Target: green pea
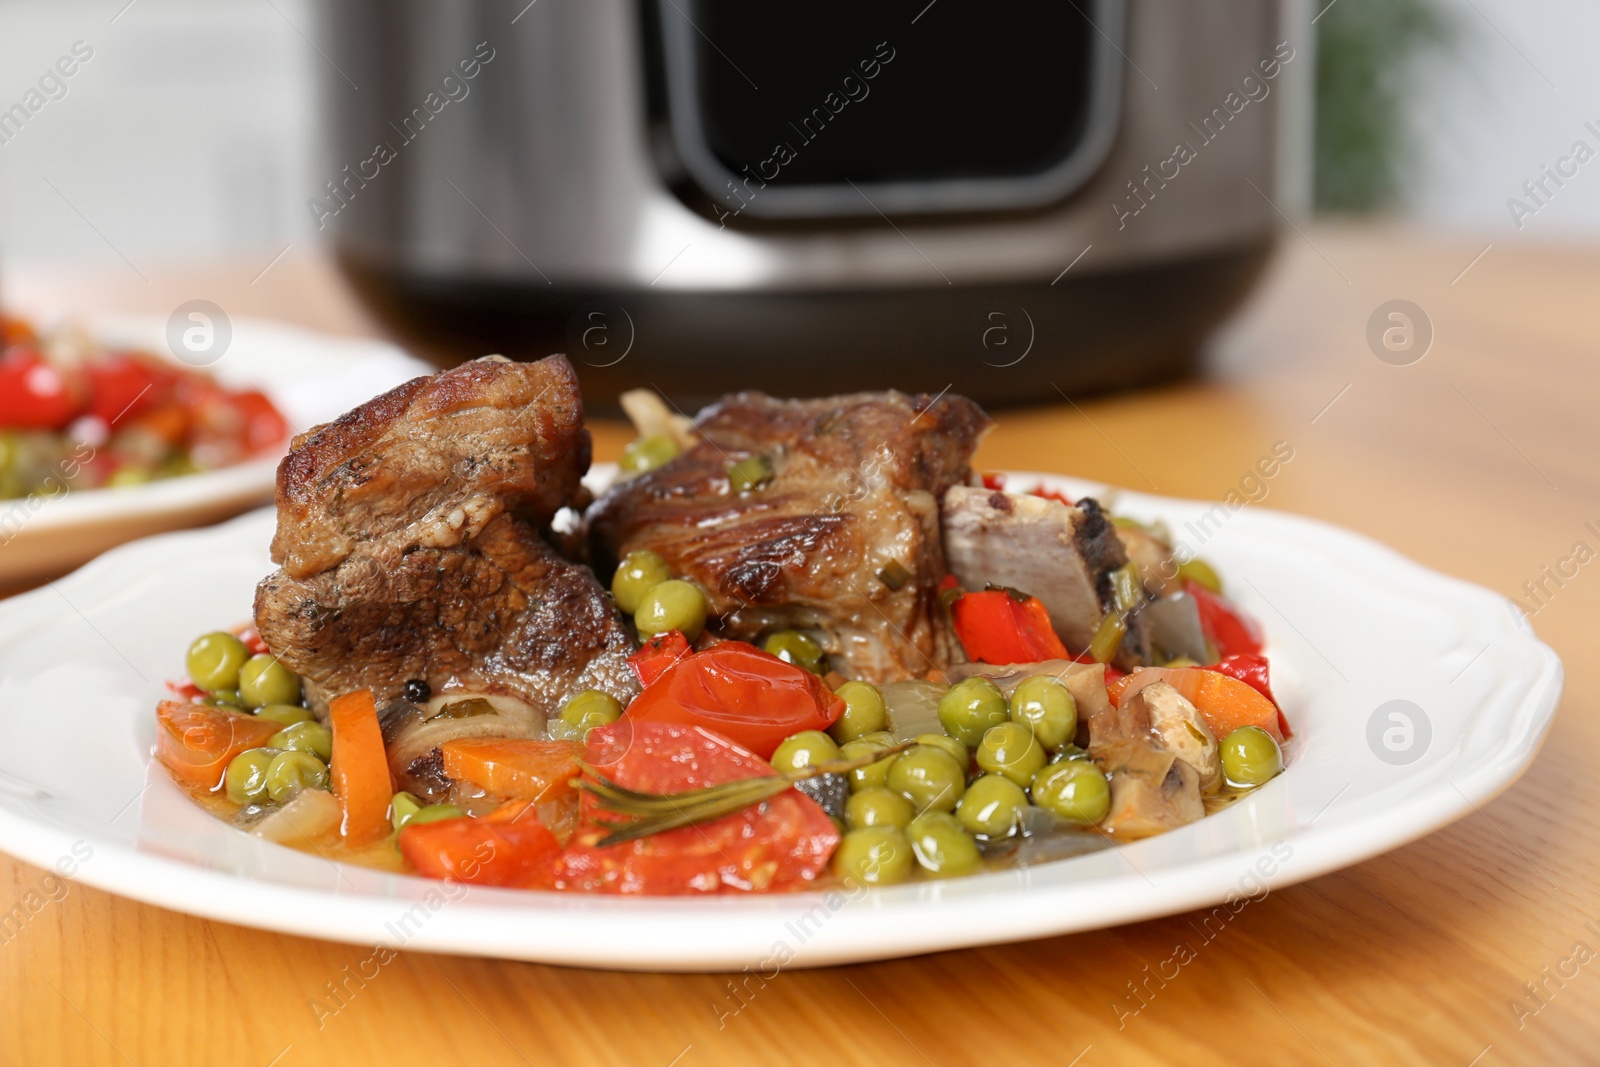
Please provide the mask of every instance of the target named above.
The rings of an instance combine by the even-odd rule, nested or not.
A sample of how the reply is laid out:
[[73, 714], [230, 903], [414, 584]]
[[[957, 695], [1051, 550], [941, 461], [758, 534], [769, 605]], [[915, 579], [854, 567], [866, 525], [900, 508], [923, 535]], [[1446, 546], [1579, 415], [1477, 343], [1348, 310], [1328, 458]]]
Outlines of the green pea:
[[743, 458], [729, 465], [727, 473], [730, 485], [730, 492], [734, 494], [743, 494], [759, 488], [771, 481], [774, 476], [773, 464], [766, 455], [757, 454]]
[[1007, 722], [987, 730], [975, 754], [976, 762], [985, 772], [1004, 775], [1022, 787], [1031, 782], [1036, 772], [1047, 763], [1047, 755], [1027, 725], [1013, 722]]
[[295, 705], [281, 704], [271, 704], [256, 709], [253, 714], [258, 718], [288, 726], [298, 723], [315, 721], [315, 716], [309, 709]]
[[224, 788], [229, 799], [238, 804], [258, 803], [266, 799], [268, 793], [267, 778], [269, 767], [278, 752], [270, 749], [252, 749], [239, 754], [229, 764], [224, 775]]
[[425, 806], [421, 800], [409, 792], [402, 791], [394, 794], [391, 803], [391, 819], [393, 828], [397, 831], [407, 824]]
[[1023, 679], [1013, 692], [1009, 704], [1009, 711], [1012, 721], [1027, 725], [1044, 748], [1048, 750], [1056, 750], [1073, 739], [1077, 726], [1077, 706], [1070, 691], [1059, 679], [1046, 675], [1038, 675]]
[[708, 609], [706, 598], [699, 588], [689, 582], [678, 579], [672, 579], [659, 584], [644, 594], [633, 617], [640, 635], [646, 637], [678, 629], [690, 641], [698, 637], [705, 625]]
[[241, 668], [250, 657], [249, 650], [239, 638], [229, 633], [218, 631], [199, 636], [189, 647], [186, 656], [186, 671], [196, 686], [206, 691], [229, 690], [238, 688]]
[[981, 866], [981, 856], [974, 840], [955, 817], [944, 811], [931, 811], [920, 815], [911, 822], [906, 831], [917, 860], [924, 870], [935, 876], [948, 877], [971, 873]]
[[1219, 753], [1223, 773], [1229, 784], [1237, 788], [1251, 788], [1261, 785], [1283, 771], [1281, 748], [1271, 734], [1258, 726], [1242, 726], [1229, 733], [1220, 745]]
[[422, 825], [433, 822], [464, 817], [465, 813], [457, 806], [450, 804], [432, 804], [422, 808], [404, 821], [401, 826]]
[[948, 811], [954, 808], [965, 790], [965, 770], [943, 749], [919, 745], [894, 759], [885, 785], [907, 796], [919, 811], [933, 810]]
[[1110, 807], [1110, 789], [1105, 775], [1091, 761], [1069, 760], [1048, 766], [1035, 776], [1030, 791], [1033, 803], [1069, 821], [1085, 824], [1096, 824], [1104, 818]]
[[1007, 837], [1016, 830], [1029, 803], [1028, 798], [1022, 787], [1010, 778], [994, 774], [984, 774], [969, 785], [958, 806], [956, 813], [957, 818], [968, 831], [991, 838]]
[[222, 690], [210, 694], [201, 699], [201, 703], [217, 708], [241, 712], [245, 709], [237, 690]]
[[842, 743], [854, 740], [884, 729], [888, 721], [886, 704], [880, 691], [869, 683], [858, 681], [847, 681], [834, 692], [846, 702], [845, 710], [829, 730], [833, 737]]
[[1005, 697], [992, 681], [978, 676], [957, 683], [939, 701], [937, 713], [945, 732], [959, 740], [969, 748], [976, 748], [988, 728], [1008, 720], [1008, 707]]
[[285, 751], [274, 756], [266, 772], [266, 786], [268, 794], [274, 802], [285, 803], [306, 789], [325, 789], [329, 781], [329, 771], [327, 766], [315, 756], [305, 752]]
[[825, 672], [824, 653], [820, 644], [810, 635], [794, 630], [779, 630], [766, 637], [762, 647], [765, 651], [787, 662], [819, 675]]
[[328, 728], [315, 721], [293, 723], [269, 739], [268, 744], [273, 747], [291, 751], [308, 752], [317, 756], [325, 762], [331, 761], [332, 735]]
[[627, 614], [634, 614], [645, 594], [671, 577], [670, 569], [664, 559], [656, 553], [648, 550], [640, 550], [628, 553], [617, 567], [611, 582], [611, 591], [619, 608]]
[[936, 734], [930, 733], [919, 735], [914, 739], [917, 744], [938, 748], [950, 754], [964, 770], [970, 765], [970, 753], [966, 745], [959, 740], [944, 734]]
[[848, 827], [854, 829], [885, 825], [904, 828], [916, 814], [910, 803], [902, 794], [884, 787], [869, 787], [854, 793], [847, 802], [845, 810], [845, 820]]
[[1050, 760], [1052, 764], [1070, 760], [1086, 761], [1090, 759], [1088, 752], [1075, 744], [1070, 743], [1060, 747], [1051, 755]]
[[887, 730], [880, 730], [863, 735], [860, 740], [870, 741], [884, 748], [891, 747], [899, 743], [898, 738], [891, 732]]
[[915, 860], [912, 848], [904, 833], [898, 828], [884, 825], [851, 830], [841, 837], [832, 861], [833, 870], [839, 878], [872, 885], [888, 885], [905, 881], [913, 873]]
[[620, 463], [621, 472], [625, 475], [633, 475], [651, 471], [664, 465], [678, 455], [680, 450], [675, 440], [666, 434], [652, 434], [637, 439], [625, 447]]
[[788, 772], [839, 759], [842, 751], [826, 733], [812, 730], [795, 734], [781, 743], [775, 751], [770, 761], [773, 767], [781, 772]]
[[569, 725], [585, 730], [615, 722], [623, 713], [622, 705], [616, 698], [600, 690], [588, 689], [575, 694], [563, 706], [560, 713], [560, 719]]
[[[883, 759], [848, 772], [852, 791], [860, 791], [868, 788], [885, 786], [893, 759]], [[841, 759], [850, 760], [879, 753], [892, 744], [881, 743], [867, 736], [845, 743], [839, 750]]]
[[1221, 595], [1223, 586], [1220, 577], [1211, 565], [1197, 558], [1179, 564], [1177, 573], [1180, 578], [1190, 579], [1213, 593]]
[[246, 707], [256, 708], [267, 705], [297, 703], [301, 696], [301, 680], [268, 653], [250, 657], [239, 670], [239, 689], [241, 698]]

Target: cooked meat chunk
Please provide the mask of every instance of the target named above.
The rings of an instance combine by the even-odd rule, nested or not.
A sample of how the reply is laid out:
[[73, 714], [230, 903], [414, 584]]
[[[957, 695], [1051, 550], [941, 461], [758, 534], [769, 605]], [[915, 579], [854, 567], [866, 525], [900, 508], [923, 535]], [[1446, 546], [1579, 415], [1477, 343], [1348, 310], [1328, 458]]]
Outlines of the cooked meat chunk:
[[[698, 442], [667, 465], [613, 486], [586, 517], [591, 558], [602, 574], [629, 550], [649, 549], [661, 554], [675, 573], [697, 582], [707, 593], [717, 633], [750, 640], [776, 627], [810, 629], [819, 636], [833, 666], [849, 677], [886, 681], [920, 675], [962, 658], [936, 591], [945, 567], [938, 503], [951, 486], [968, 480], [970, 456], [990, 421], [977, 405], [956, 395], [930, 399], [888, 392], [809, 400], [776, 400], [754, 392], [734, 395], [701, 413], [694, 424]], [[771, 464], [771, 480], [736, 495], [730, 485], [729, 466], [759, 456]]]
[[358, 543], [379, 541], [411, 546], [448, 547], [472, 538], [500, 513], [509, 510], [538, 525], [546, 524], [558, 509], [579, 499], [581, 479], [590, 462], [590, 443], [575, 375], [565, 357], [552, 357], [529, 365], [488, 356], [437, 375], [416, 378], [295, 439], [278, 472], [276, 499], [279, 520], [271, 555], [295, 579], [318, 574], [340, 563]]
[[536, 729], [572, 692], [597, 687], [625, 699], [635, 688], [626, 660], [634, 641], [614, 606], [586, 568], [563, 559], [535, 529], [576, 494], [590, 455], [576, 379], [563, 356], [532, 365], [485, 359], [407, 384], [298, 439], [278, 473], [279, 525], [272, 552], [282, 568], [258, 585], [255, 607], [256, 627], [275, 654], [307, 681], [313, 700], [370, 687], [381, 706], [404, 694], [407, 681], [420, 680], [434, 693], [507, 693], [535, 709], [524, 729]]
[[[1038, 597], [1049, 614], [1053, 629], [1072, 652], [1086, 649], [1110, 603], [1110, 573], [1129, 561], [1121, 540], [1096, 501], [1088, 497], [1072, 507], [1043, 497], [955, 485], [944, 497], [945, 548], [951, 571], [966, 589], [982, 589], [989, 585], [1010, 587]], [[1130, 648], [1136, 648], [1143, 637], [1137, 625], [1130, 625]]]

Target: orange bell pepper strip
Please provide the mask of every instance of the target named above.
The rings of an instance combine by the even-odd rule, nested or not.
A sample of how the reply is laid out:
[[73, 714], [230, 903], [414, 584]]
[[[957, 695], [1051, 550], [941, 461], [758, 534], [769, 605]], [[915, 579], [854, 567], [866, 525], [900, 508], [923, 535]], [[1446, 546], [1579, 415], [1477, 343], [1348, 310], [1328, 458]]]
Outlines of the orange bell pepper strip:
[[1007, 591], [996, 589], [964, 594], [951, 603], [951, 616], [958, 636], [969, 657], [976, 661], [994, 664], [1024, 663], [1068, 658], [1067, 650], [1053, 630], [1046, 609], [1036, 597], [1018, 598]]
[[179, 701], [161, 701], [157, 709], [158, 730], [156, 756], [172, 775], [182, 783], [208, 790], [215, 790], [221, 785], [229, 763], [242, 752], [265, 745], [268, 739], [283, 728], [280, 724], [198, 703]]
[[1132, 693], [1155, 681], [1167, 681], [1193, 704], [1219, 741], [1239, 727], [1253, 725], [1264, 729], [1282, 744], [1286, 734], [1280, 727], [1278, 707], [1248, 683], [1210, 669], [1200, 668], [1142, 668], [1107, 685], [1108, 695], [1112, 703], [1117, 706]]
[[578, 759], [583, 747], [580, 742], [570, 741], [479, 737], [450, 740], [441, 746], [445, 773], [452, 779], [466, 780], [492, 794], [527, 801], [556, 798], [572, 791], [571, 783], [580, 773]]
[[372, 691], [361, 690], [334, 698], [329, 707], [332, 732], [331, 782], [342, 809], [341, 834], [351, 845], [364, 846], [380, 840], [390, 832], [389, 808], [394, 791]]

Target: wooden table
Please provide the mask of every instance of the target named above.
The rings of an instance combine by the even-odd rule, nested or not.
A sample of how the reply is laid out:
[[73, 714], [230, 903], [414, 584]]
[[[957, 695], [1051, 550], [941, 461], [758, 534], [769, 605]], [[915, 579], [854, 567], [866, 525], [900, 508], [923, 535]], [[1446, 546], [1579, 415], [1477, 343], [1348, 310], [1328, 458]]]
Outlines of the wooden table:
[[[1478, 814], [1388, 856], [1269, 895], [1203, 948], [1187, 916], [1030, 943], [778, 976], [719, 1026], [730, 977], [609, 973], [402, 953], [369, 980], [348, 980], [372, 950], [206, 922], [74, 885], [0, 945], [0, 1059], [9, 1064], [260, 1064], [603, 1062], [657, 1067], [789, 1062], [1138, 1064], [1599, 1063], [1600, 961], [1572, 972], [1575, 942], [1600, 950], [1585, 922], [1600, 919], [1599, 672], [1592, 655], [1600, 593], [1600, 568], [1585, 568], [1536, 615], [1537, 631], [1564, 656], [1571, 676], [1551, 740], [1525, 779]], [[1289, 235], [1267, 286], [1217, 348], [1208, 380], [1133, 395], [1004, 414], [979, 457], [985, 467], [1047, 467], [1166, 494], [1219, 498], [1278, 439], [1293, 443], [1296, 458], [1272, 483], [1269, 505], [1334, 521], [1367, 533], [1432, 566], [1514, 596], [1600, 521], [1597, 421], [1600, 250], [1497, 246], [1473, 264], [1484, 244], [1384, 231], [1320, 229]], [[319, 262], [290, 255], [253, 286], [259, 267], [152, 274], [14, 273], [8, 280], [17, 296], [102, 309], [165, 311], [192, 296], [345, 333], [371, 330]], [[1437, 330], [1431, 353], [1413, 367], [1382, 364], [1363, 339], [1372, 310], [1395, 297], [1419, 303]], [[1185, 942], [1198, 957], [1134, 1016], [1128, 987]], [[43, 872], [0, 857], [0, 916], [39, 886]], [[596, 432], [601, 459], [619, 452], [624, 431], [604, 425]], [[332, 985], [346, 987], [342, 1010], [318, 1013]], [[1523, 987], [1543, 984], [1542, 1009]]]

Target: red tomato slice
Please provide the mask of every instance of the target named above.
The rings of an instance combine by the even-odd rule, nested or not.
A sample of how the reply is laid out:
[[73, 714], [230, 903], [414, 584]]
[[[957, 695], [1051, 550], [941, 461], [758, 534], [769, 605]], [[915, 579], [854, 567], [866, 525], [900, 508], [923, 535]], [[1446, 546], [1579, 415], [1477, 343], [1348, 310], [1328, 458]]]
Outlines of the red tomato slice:
[[552, 833], [536, 819], [533, 808], [526, 804], [511, 804], [483, 818], [464, 817], [404, 827], [399, 836], [400, 851], [422, 877], [482, 885], [534, 888], [548, 884], [551, 863], [558, 855], [561, 847]]
[[31, 348], [18, 347], [10, 350], [0, 360], [0, 427], [24, 429], [57, 430], [65, 428], [82, 410], [83, 389], [81, 383], [73, 380]]
[[[593, 799], [585, 796], [589, 820], [554, 865], [553, 886], [558, 889], [625, 894], [679, 894], [777, 890], [805, 887], [824, 869], [838, 841], [838, 831], [825, 813], [809, 798], [791, 789], [765, 802], [709, 822], [603, 848], [597, 844], [609, 828], [596, 820]], [[773, 773], [771, 765], [723, 737], [699, 727], [659, 723], [630, 723], [627, 719], [589, 732], [584, 760], [594, 771], [619, 785], [642, 792], [677, 792]]]
[[827, 689], [816, 675], [743, 642], [728, 641], [683, 658], [663, 669], [629, 706], [624, 717], [636, 723], [672, 723], [705, 728], [727, 737], [765, 760], [785, 738], [805, 730], [825, 730], [842, 715], [845, 701]]
[[156, 754], [161, 763], [181, 782], [212, 791], [221, 784], [228, 765], [234, 757], [249, 749], [259, 747], [282, 728], [279, 724], [201, 704], [162, 700], [157, 709], [158, 728]]
[[86, 369], [90, 390], [89, 413], [115, 428], [166, 401], [173, 383], [178, 376], [177, 372], [161, 367], [148, 358], [133, 353], [117, 352], [89, 363]]

